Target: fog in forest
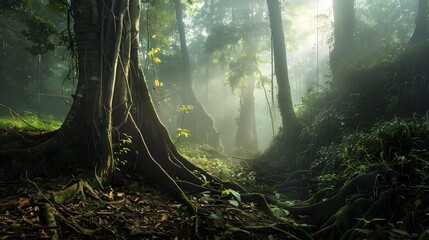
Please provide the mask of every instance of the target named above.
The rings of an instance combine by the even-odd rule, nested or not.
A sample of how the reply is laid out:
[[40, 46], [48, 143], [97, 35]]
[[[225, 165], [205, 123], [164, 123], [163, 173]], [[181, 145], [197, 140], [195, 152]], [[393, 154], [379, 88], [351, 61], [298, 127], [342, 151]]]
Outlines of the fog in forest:
[[0, 239], [284, 239], [307, 240], [429, 239], [429, 0], [82, 0], [0, 0]]
[[[226, 151], [230, 152], [234, 151], [240, 111], [240, 89], [246, 85], [250, 74], [254, 88], [254, 109], [257, 147], [249, 151], [263, 151], [270, 143], [272, 138], [276, 135], [281, 124], [277, 100], [277, 88], [272, 60], [267, 7], [260, 3], [255, 3], [249, 7], [238, 3], [221, 6], [210, 6], [210, 1], [203, 1], [187, 6], [184, 19], [189, 56], [192, 84], [196, 97], [214, 121], [214, 126]], [[45, 28], [39, 26], [44, 35], [38, 39], [32, 36], [32, 30], [16, 17], [1, 16], [2, 38], [1, 72], [3, 85], [0, 96], [1, 103], [22, 114], [30, 112], [44, 118], [63, 119], [69, 108], [76, 85], [76, 66], [66, 44], [66, 30], [67, 24], [62, 16], [48, 11], [48, 1], [41, 1], [30, 6], [36, 10], [41, 10], [46, 18], [51, 18], [56, 29]], [[283, 21], [286, 40], [289, 77], [292, 98], [296, 109], [299, 109], [301, 99], [308, 91], [320, 91], [331, 78], [329, 66], [329, 52], [332, 48], [333, 36], [333, 23], [332, 2], [327, 0], [311, 1], [283, 1]], [[147, 82], [160, 117], [168, 129], [172, 138], [176, 138], [182, 115], [179, 109], [178, 81], [180, 65], [180, 44], [174, 14], [174, 7], [164, 3], [156, 6], [144, 5], [145, 17], [141, 22], [148, 25], [141, 29], [141, 49]], [[362, 55], [373, 54], [369, 48], [376, 46], [378, 39], [390, 39], [395, 42], [399, 43], [410, 36], [412, 28], [405, 28], [413, 23], [416, 5], [415, 1], [407, 1], [390, 1], [384, 6], [377, 2], [368, 5], [367, 1], [356, 1], [357, 29], [361, 35]], [[248, 44], [253, 45], [254, 60], [245, 59], [244, 41], [256, 41]], [[234, 23], [234, 19], [245, 11], [254, 11], [249, 20], [238, 19]], [[398, 15], [398, 29], [387, 30], [392, 27], [388, 20]], [[160, 49], [156, 54], [160, 62], [154, 64], [151, 59], [151, 49]], [[247, 69], [243, 61], [256, 61], [253, 69]], [[396, 2], [402, 7], [387, 15], [388, 7], [394, 8]], [[377, 27], [380, 34], [372, 37], [366, 36]], [[254, 24], [254, 28], [248, 29], [248, 23]], [[2, 114], [8, 114], [7, 110], [3, 109]]]
[[[70, 60], [71, 55], [62, 39], [52, 36], [57, 34], [62, 38], [66, 37], [65, 32], [47, 32], [45, 37], [49, 44], [55, 44], [56, 48], [52, 50], [44, 43], [39, 43], [24, 34], [28, 29], [26, 25], [12, 17], [1, 16], [2, 33], [2, 58], [1, 63], [3, 87], [0, 96], [1, 103], [21, 114], [37, 115], [42, 118], [53, 118], [60, 121], [65, 117], [72, 100], [71, 96], [76, 86], [76, 68]], [[222, 54], [224, 59], [214, 59], [208, 68], [205, 58], [204, 38], [210, 34], [204, 24], [209, 25], [205, 16], [209, 2], [202, 2], [189, 6], [189, 13], [185, 14], [185, 20], [194, 91], [198, 99], [214, 120], [215, 129], [219, 132], [223, 147], [229, 152], [234, 150], [237, 124], [240, 108], [240, 92], [228, 83], [229, 65], [243, 50], [239, 39], [226, 41], [233, 41]], [[295, 105], [299, 105], [302, 97], [309, 90], [315, 91], [329, 80], [328, 52], [329, 44], [326, 40], [332, 33], [332, 9], [330, 1], [291, 1], [284, 4], [284, 22], [287, 41], [287, 55], [292, 97]], [[177, 84], [177, 62], [181, 58], [177, 55], [178, 39], [177, 32], [172, 25], [163, 30], [163, 23], [154, 23], [150, 26], [155, 30], [151, 30], [151, 36], [148, 43], [146, 29], [142, 29], [142, 41], [141, 45], [142, 59], [148, 69], [146, 72], [148, 85], [153, 87], [152, 96], [159, 103], [158, 108], [162, 120], [169, 130], [171, 137], [175, 139], [180, 122], [178, 98], [172, 92]], [[259, 49], [256, 54], [258, 69], [262, 75], [255, 77], [254, 101], [257, 138], [257, 150], [262, 151], [269, 145], [272, 138], [276, 135], [281, 122], [277, 106], [277, 88], [271, 62], [270, 36], [267, 30], [269, 26], [266, 6], [255, 4], [256, 8], [264, 15], [257, 22], [266, 30], [258, 32]], [[67, 23], [56, 14], [48, 12], [47, 7], [48, 1], [42, 1], [31, 6], [37, 10], [41, 9], [47, 17], [53, 19], [56, 29], [64, 31]], [[151, 60], [147, 53], [153, 47], [162, 47], [159, 56], [161, 61], [155, 69], [147, 62]], [[171, 7], [167, 7], [165, 14], [174, 14]], [[173, 15], [163, 21], [172, 21], [167, 24], [174, 24]], [[155, 79], [159, 80], [163, 87], [155, 86]], [[2, 109], [1, 114], [7, 115], [9, 111]], [[31, 51], [32, 48], [40, 50], [40, 54]], [[234, 25], [227, 19], [225, 24]], [[230, 36], [238, 39], [243, 36]], [[162, 36], [164, 30], [168, 35]], [[268, 105], [271, 109], [271, 118]]]

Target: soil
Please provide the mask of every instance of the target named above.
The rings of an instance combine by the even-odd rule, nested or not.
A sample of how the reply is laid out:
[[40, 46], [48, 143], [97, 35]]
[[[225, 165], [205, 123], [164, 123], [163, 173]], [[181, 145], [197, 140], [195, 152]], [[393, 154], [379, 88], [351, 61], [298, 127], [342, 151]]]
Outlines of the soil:
[[[56, 229], [60, 239], [196, 239], [195, 217], [190, 216], [184, 207], [176, 201], [172, 201], [170, 197], [164, 194], [156, 187], [142, 181], [136, 181], [128, 180], [126, 186], [118, 188], [107, 188], [103, 191], [94, 189], [95, 197], [90, 193], [79, 195], [67, 204], [58, 204], [49, 199], [50, 194], [65, 189], [77, 181], [72, 176], [67, 177], [61, 176], [54, 179], [37, 179], [25, 181], [7, 182], [0, 182], [0, 239], [51, 239], [50, 229]], [[240, 211], [222, 199], [215, 199], [208, 192], [191, 197], [191, 201], [201, 210], [209, 213], [209, 219], [202, 220], [197, 233], [205, 239], [278, 239], [275, 234], [254, 233], [232, 226], [259, 226], [269, 222], [268, 217], [257, 209], [254, 203], [240, 204]], [[56, 226], [47, 227], [43, 220], [42, 205], [47, 203], [52, 205], [57, 213], [62, 215], [65, 219], [56, 217]]]
[[[69, 190], [81, 183], [88, 183], [82, 180], [92, 173], [85, 173], [82, 169], [73, 168], [67, 175], [61, 175], [31, 179], [26, 175], [15, 181], [0, 181], [0, 239], [76, 239], [170, 239], [175, 240], [186, 239], [284, 239], [281, 232], [278, 236], [270, 230], [274, 222], [262, 211], [258, 209], [256, 203], [239, 201], [231, 195], [221, 196], [208, 191], [189, 196], [189, 198], [198, 209], [201, 215], [197, 217], [191, 215], [184, 205], [168, 196], [156, 185], [139, 178], [126, 176], [124, 185], [120, 187], [102, 187], [95, 181], [86, 185], [91, 187], [82, 191], [76, 191], [73, 196], [68, 195], [69, 201], [65, 203], [56, 203], [53, 194], [64, 193], [65, 188]], [[0, 132], [0, 140], [9, 135], [33, 136], [41, 132], [22, 131], [14, 129], [2, 130]], [[52, 209], [52, 213], [46, 213], [46, 204]], [[54, 222], [46, 220], [49, 214], [53, 216]], [[280, 217], [286, 217], [283, 213], [277, 212]]]

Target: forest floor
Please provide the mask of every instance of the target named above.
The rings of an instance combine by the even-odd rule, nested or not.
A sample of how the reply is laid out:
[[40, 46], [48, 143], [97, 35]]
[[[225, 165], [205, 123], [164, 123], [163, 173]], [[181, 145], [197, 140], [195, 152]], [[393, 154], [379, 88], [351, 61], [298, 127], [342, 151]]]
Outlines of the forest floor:
[[[190, 199], [200, 210], [205, 212], [208, 219], [203, 219], [196, 225], [195, 217], [190, 215], [185, 206], [166, 195], [156, 186], [150, 184], [141, 179], [128, 179], [123, 187], [114, 188], [108, 187], [103, 189], [84, 186], [97, 185], [93, 183], [87, 184], [82, 179], [80, 170], [76, 170], [68, 176], [61, 175], [44, 179], [40, 178], [30, 179], [23, 175], [20, 180], [7, 182], [0, 182], [0, 239], [50, 239], [55, 232], [60, 239], [195, 239], [196, 232], [205, 239], [281, 239], [274, 233], [260, 231], [256, 233], [243, 229], [247, 227], [264, 228], [272, 223], [267, 215], [258, 209], [254, 203], [239, 203], [229, 198], [213, 195], [209, 192], [205, 192], [191, 196]], [[227, 172], [231, 170], [214, 156], [215, 161], [208, 161], [211, 157], [200, 150], [193, 160], [200, 159], [200, 164], [209, 163], [205, 168], [222, 172], [222, 168]], [[69, 200], [60, 204], [55, 202], [55, 196], [59, 193], [64, 195], [64, 189], [73, 190], [66, 194]], [[0, 129], [0, 139], [8, 135], [20, 133], [15, 129]], [[56, 220], [53, 225], [49, 225], [49, 214], [53, 215]], [[53, 212], [46, 214], [46, 207]], [[30, 134], [29, 130], [20, 132]], [[242, 177], [250, 177], [245, 173]]]
[[[25, 182], [0, 182], [0, 239], [47, 239], [51, 237], [50, 229], [56, 229], [60, 239], [195, 239], [194, 233], [195, 227], [193, 219], [179, 202], [174, 201], [155, 187], [140, 181], [129, 181], [127, 187], [111, 189], [107, 191], [94, 191], [98, 198], [88, 193], [77, 196], [73, 201], [65, 204], [57, 204], [48, 200], [51, 192], [63, 189], [77, 181], [73, 178], [61, 176], [55, 179], [36, 179]], [[240, 224], [253, 225], [260, 225], [265, 222], [269, 222], [268, 217], [257, 209], [253, 203], [241, 205], [242, 212], [235, 212], [232, 207], [228, 213], [228, 204], [212, 206], [208, 195], [192, 196], [190, 200], [200, 208], [213, 212], [210, 218], [227, 218]], [[252, 235], [248, 232], [237, 228], [212, 225], [202, 222], [199, 231], [200, 236], [205, 236], [209, 239], [279, 239], [273, 234], [264, 234]], [[57, 214], [62, 216], [55, 226], [48, 226], [44, 223], [42, 209], [44, 204], [52, 204]], [[236, 238], [240, 230], [243, 234], [242, 238]]]
[[[379, 123], [366, 132], [357, 131], [344, 137], [341, 142], [321, 149], [311, 172], [318, 171], [317, 175], [304, 178], [308, 171], [296, 171], [304, 176], [294, 175], [264, 174], [263, 178], [250, 170], [247, 159], [230, 157], [209, 147], [184, 144], [177, 144], [179, 152], [186, 158], [212, 175], [224, 181], [235, 181], [252, 191], [262, 193], [277, 205], [262, 204], [256, 199], [241, 201], [240, 193], [229, 189], [211, 188], [187, 197], [198, 210], [197, 216], [191, 214], [182, 201], [175, 201], [157, 186], [136, 177], [125, 176], [125, 184], [120, 187], [101, 186], [91, 178], [91, 174], [77, 167], [71, 167], [69, 172], [45, 178], [36, 178], [25, 176], [10, 182], [0, 182], [0, 239], [193, 239], [312, 239], [349, 240], [362, 239], [377, 240], [382, 239], [429, 240], [429, 137], [429, 115], [408, 120], [396, 118], [386, 122]], [[7, 127], [0, 119], [0, 148], [13, 144], [1, 140], [11, 136], [33, 136], [44, 132], [26, 128]], [[200, 173], [196, 173], [208, 185], [212, 184]], [[293, 195], [293, 189], [306, 190], [301, 194], [299, 190]], [[275, 177], [281, 177], [282, 181], [277, 183]]]

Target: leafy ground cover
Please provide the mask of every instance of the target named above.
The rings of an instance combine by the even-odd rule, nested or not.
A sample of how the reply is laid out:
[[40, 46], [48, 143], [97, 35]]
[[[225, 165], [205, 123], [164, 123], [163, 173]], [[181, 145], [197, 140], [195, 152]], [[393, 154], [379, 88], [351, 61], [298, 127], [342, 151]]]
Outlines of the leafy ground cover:
[[[0, 239], [47, 239], [179, 239], [194, 239], [198, 237], [205, 239], [413, 239], [424, 240], [429, 239], [429, 116], [425, 115], [407, 119], [395, 118], [389, 121], [381, 122], [366, 131], [355, 131], [345, 135], [336, 143], [320, 148], [309, 170], [282, 176], [283, 182], [267, 181], [253, 172], [249, 160], [228, 156], [210, 147], [180, 143], [176, 146], [184, 156], [209, 173], [226, 181], [236, 181], [248, 188], [262, 190], [270, 198], [269, 211], [263, 211], [258, 201], [244, 201], [242, 193], [225, 188], [219, 194], [208, 190], [195, 193], [189, 199], [209, 218], [204, 218], [197, 224], [185, 206], [165, 195], [154, 185], [144, 180], [127, 178], [125, 186], [99, 188], [97, 183], [86, 183], [84, 173], [79, 169], [73, 169], [70, 176], [58, 176], [47, 179], [33, 179], [23, 176], [17, 181], [0, 183]], [[0, 138], [17, 131], [24, 133], [40, 134], [40, 132], [28, 129], [24, 130], [12, 125], [1, 131]], [[294, 227], [295, 234], [290, 235], [273, 220], [273, 216]], [[300, 195], [290, 194], [297, 189], [301, 191]], [[205, 181], [204, 185], [209, 186], [213, 182]], [[200, 174], [201, 180], [206, 178]], [[52, 222], [52, 218], [60, 220]]]
[[200, 210], [208, 213], [209, 218], [197, 224], [183, 205], [164, 194], [155, 186], [143, 180], [139, 181], [128, 179], [126, 187], [94, 189], [78, 177], [68, 176], [59, 176], [53, 179], [24, 179], [12, 182], [0, 182], [0, 233], [1, 239], [194, 239], [198, 237], [193, 234], [197, 231], [204, 239], [279, 239], [273, 227], [265, 223], [271, 222], [270, 217], [258, 209], [254, 203], [247, 203], [241, 202], [239, 193], [234, 193], [227, 191], [220, 197], [208, 191], [193, 195], [190, 199]]
[[[109, 187], [101, 188], [97, 182], [86, 182], [88, 173], [74, 166], [70, 168], [70, 175], [52, 176], [48, 178], [33, 178], [23, 175], [17, 181], [0, 182], [0, 239], [193, 239], [197, 238], [210, 239], [282, 239], [279, 237], [287, 233], [276, 227], [271, 215], [259, 208], [256, 203], [249, 201], [242, 201], [240, 193], [225, 187], [220, 194], [209, 190], [193, 194], [190, 199], [207, 218], [201, 218], [197, 224], [195, 216], [191, 216], [184, 205], [161, 192], [158, 187], [142, 179], [137, 179], [126, 176], [126, 184], [116, 188]], [[179, 147], [182, 153], [214, 175], [226, 180], [238, 180], [248, 185], [254, 184], [254, 177], [235, 161], [208, 147], [184, 145]], [[42, 125], [33, 118], [27, 119], [25, 125], [19, 125], [16, 120], [4, 118], [1, 122], [3, 128], [0, 135], [0, 142], [10, 135], [21, 135], [29, 136], [43, 134], [48, 128], [37, 130], [29, 125], [50, 127], [50, 124]], [[285, 213], [278, 209], [274, 211], [277, 217], [286, 217]], [[206, 181], [205, 187], [213, 183]]]

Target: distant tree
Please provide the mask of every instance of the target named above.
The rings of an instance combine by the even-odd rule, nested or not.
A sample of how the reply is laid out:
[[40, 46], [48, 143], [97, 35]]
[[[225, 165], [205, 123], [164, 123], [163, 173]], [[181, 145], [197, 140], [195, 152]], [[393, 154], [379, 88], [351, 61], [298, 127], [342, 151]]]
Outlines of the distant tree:
[[345, 61], [350, 58], [353, 53], [354, 37], [355, 23], [355, 19], [354, 0], [333, 0], [334, 27], [334, 41], [333, 48], [330, 54], [330, 64], [333, 75], [334, 82], [340, 81], [338, 74], [340, 67], [345, 64]]
[[184, 121], [182, 128], [186, 129], [190, 131], [189, 140], [190, 142], [202, 144], [208, 144], [217, 147], [220, 145], [219, 136], [214, 127], [213, 119], [209, 116], [204, 108], [195, 96], [192, 86], [192, 81], [189, 57], [188, 52], [186, 39], [185, 26], [183, 19], [183, 8], [180, 0], [174, 0], [179, 35], [180, 39], [181, 61], [182, 68], [181, 73], [182, 82], [181, 87], [181, 91], [182, 105], [188, 106], [189, 105], [193, 106], [193, 109], [188, 112]]
[[427, 0], [419, 0], [418, 3], [418, 7], [416, 19], [415, 24], [415, 28], [413, 34], [410, 39], [410, 43], [413, 43], [427, 41], [429, 36], [429, 1]]
[[[64, 59], [64, 43], [70, 39], [65, 40], [61, 31], [66, 29], [66, 19], [65, 17], [66, 9], [62, 9], [50, 2], [34, 1], [2, 1], [0, 5], [0, 81], [3, 82], [0, 97], [0, 101], [13, 108], [28, 111], [35, 111], [36, 102], [37, 100], [37, 112], [43, 112], [43, 108], [48, 108], [53, 105], [60, 108], [63, 102], [61, 98], [56, 101], [44, 101], [47, 97], [42, 97], [40, 93], [56, 94], [60, 91], [61, 85], [69, 87], [71, 82], [63, 82], [68, 71], [65, 66], [69, 62]], [[48, 102], [47, 106], [42, 108], [42, 104]], [[64, 112], [69, 108], [64, 104]], [[65, 113], [59, 109], [58, 113]]]
[[239, 116], [236, 118], [237, 130], [235, 137], [235, 148], [250, 152], [256, 151], [258, 147], [258, 141], [256, 128], [255, 105], [254, 93], [257, 80], [258, 66], [258, 60], [257, 53], [263, 51], [261, 43], [265, 33], [263, 26], [263, 18], [264, 6], [257, 1], [239, 0], [233, 2], [223, 0], [211, 1], [212, 7], [205, 10], [211, 13], [211, 22], [207, 30], [209, 34], [206, 40], [205, 47], [207, 52], [213, 54], [224, 67], [227, 68], [227, 82], [233, 92], [239, 96]]
[[241, 82], [239, 87], [240, 102], [239, 115], [236, 120], [238, 129], [237, 130], [235, 141], [235, 147], [238, 149], [243, 149], [250, 152], [258, 150], [258, 141], [256, 128], [255, 109], [255, 100], [254, 93], [256, 80], [257, 64], [257, 51], [261, 37], [261, 35], [252, 30], [257, 27], [257, 23], [262, 20], [262, 11], [256, 4], [250, 1], [246, 1], [248, 4], [243, 4], [240, 9], [236, 9], [236, 18], [234, 22], [240, 21], [247, 31], [243, 31], [243, 56], [238, 58], [236, 62], [232, 63], [235, 67], [234, 69], [230, 69], [230, 71], [237, 79], [230, 79], [230, 81]]

